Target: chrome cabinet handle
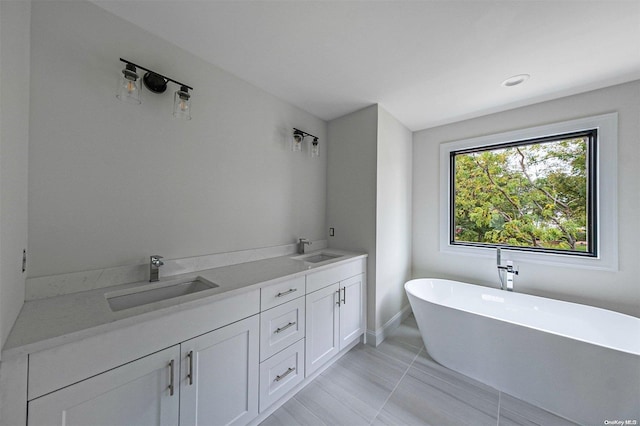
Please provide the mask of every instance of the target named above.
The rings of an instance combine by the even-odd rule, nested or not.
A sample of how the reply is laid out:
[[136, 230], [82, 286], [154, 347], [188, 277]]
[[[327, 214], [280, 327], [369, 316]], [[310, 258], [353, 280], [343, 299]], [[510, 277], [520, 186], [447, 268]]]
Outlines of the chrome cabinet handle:
[[173, 396], [174, 394], [174, 360], [171, 360], [169, 364], [168, 365], [170, 369], [170, 383], [168, 387], [168, 388], [170, 392], [170, 396]]
[[343, 294], [342, 304], [346, 304], [346, 287], [345, 287], [342, 288]]
[[275, 376], [277, 377], [273, 380], [276, 382], [277, 382], [283, 379], [294, 371], [295, 371], [295, 368], [291, 367], [289, 367], [286, 372], [285, 372], [281, 375]]
[[297, 291], [297, 289], [295, 288], [291, 289], [287, 290], [289, 291], [282, 292], [277, 294], [276, 297], [282, 297], [289, 294]]
[[341, 294], [340, 296], [341, 291], [339, 288], [336, 292], [338, 296], [338, 301], [336, 302], [339, 307], [341, 306]]
[[291, 327], [297, 323], [295, 322], [289, 322], [288, 324], [280, 328], [277, 328], [274, 332], [274, 334], [279, 333]]
[[187, 377], [189, 380], [189, 385], [193, 385], [193, 351], [191, 351], [187, 354], [188, 362], [189, 360], [188, 367], [188, 372]]

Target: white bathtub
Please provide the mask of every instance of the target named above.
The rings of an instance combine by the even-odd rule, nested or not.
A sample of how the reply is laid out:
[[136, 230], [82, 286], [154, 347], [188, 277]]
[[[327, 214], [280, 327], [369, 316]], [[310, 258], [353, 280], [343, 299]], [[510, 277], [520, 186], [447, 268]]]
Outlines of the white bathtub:
[[427, 350], [431, 357], [442, 365], [578, 423], [590, 425], [616, 424], [611, 421], [632, 421], [626, 424], [640, 425], [640, 319], [627, 315], [592, 307], [447, 280], [435, 279], [415, 279], [406, 283], [405, 288]]

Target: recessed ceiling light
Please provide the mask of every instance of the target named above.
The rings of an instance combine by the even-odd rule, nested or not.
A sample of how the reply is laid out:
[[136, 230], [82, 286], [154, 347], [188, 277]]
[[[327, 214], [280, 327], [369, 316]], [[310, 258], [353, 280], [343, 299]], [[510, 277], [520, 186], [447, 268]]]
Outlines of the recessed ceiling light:
[[510, 77], [502, 82], [502, 86], [506, 87], [510, 87], [522, 84], [524, 82], [530, 78], [530, 74], [521, 74]]

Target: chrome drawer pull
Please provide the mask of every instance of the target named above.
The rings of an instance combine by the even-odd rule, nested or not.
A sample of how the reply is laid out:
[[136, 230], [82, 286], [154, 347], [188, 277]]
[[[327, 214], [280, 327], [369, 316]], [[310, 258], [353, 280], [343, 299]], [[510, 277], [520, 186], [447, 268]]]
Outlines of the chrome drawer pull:
[[277, 294], [276, 297], [282, 297], [289, 294], [297, 291], [297, 289], [295, 288], [291, 289], [290, 289], [287, 291], [280, 293]]
[[288, 324], [282, 327], [275, 330], [274, 333], [274, 334], [279, 333], [291, 327], [297, 323], [295, 322], [289, 322]]
[[171, 360], [169, 364], [168, 365], [170, 368], [170, 383], [168, 387], [170, 392], [170, 396], [173, 396], [174, 394], [174, 360]]
[[277, 377], [273, 380], [276, 382], [277, 382], [283, 379], [294, 371], [295, 371], [295, 368], [291, 367], [289, 368], [288, 368], [286, 372], [281, 375], [275, 376]]

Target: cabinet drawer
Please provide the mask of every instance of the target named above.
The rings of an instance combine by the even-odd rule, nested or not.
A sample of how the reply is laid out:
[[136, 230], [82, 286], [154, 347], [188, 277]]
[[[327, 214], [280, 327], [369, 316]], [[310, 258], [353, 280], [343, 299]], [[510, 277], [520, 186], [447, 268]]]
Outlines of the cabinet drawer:
[[351, 277], [357, 275], [364, 273], [366, 266], [366, 259], [358, 259], [356, 260], [345, 264], [309, 274], [306, 277], [306, 289], [307, 293], [311, 293], [329, 285]]
[[272, 404], [304, 380], [304, 338], [269, 359], [260, 364], [260, 412], [264, 411]]
[[261, 310], [264, 311], [289, 301], [305, 295], [305, 276], [301, 276], [295, 278], [270, 285], [262, 288], [261, 291]]
[[260, 334], [260, 360], [263, 361], [305, 336], [305, 298], [296, 299], [261, 313], [260, 318], [261, 327]]

